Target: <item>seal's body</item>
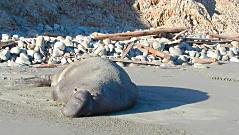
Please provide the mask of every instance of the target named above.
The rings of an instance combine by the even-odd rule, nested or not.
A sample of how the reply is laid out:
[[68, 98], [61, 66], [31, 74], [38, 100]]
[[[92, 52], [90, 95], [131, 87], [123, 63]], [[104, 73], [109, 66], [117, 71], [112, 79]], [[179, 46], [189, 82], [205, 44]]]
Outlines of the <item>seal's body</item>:
[[119, 111], [126, 109], [134, 105], [137, 99], [138, 94], [136, 85], [132, 82], [128, 75], [121, 67], [114, 63], [109, 60], [97, 57], [93, 57], [71, 64], [64, 69], [50, 77], [51, 85], [54, 89], [52, 93], [53, 98], [55, 101], [63, 103], [65, 105], [61, 112], [66, 116], [71, 117], [76, 117], [102, 114]]

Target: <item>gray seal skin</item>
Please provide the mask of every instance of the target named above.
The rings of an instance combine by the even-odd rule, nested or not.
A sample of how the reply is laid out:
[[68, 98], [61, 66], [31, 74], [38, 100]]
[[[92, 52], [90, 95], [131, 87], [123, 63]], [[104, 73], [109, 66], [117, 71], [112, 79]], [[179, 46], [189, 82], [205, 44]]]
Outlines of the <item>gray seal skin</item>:
[[60, 103], [63, 103], [64, 105], [62, 112], [65, 116], [72, 117], [77, 117], [103, 114], [113, 112], [121, 111], [131, 107], [136, 103], [138, 95], [137, 87], [131, 80], [127, 73], [121, 67], [107, 59], [97, 57], [93, 57], [77, 62], [75, 62], [66, 67], [66, 68], [51, 76], [45, 76], [41, 78], [41, 83], [47, 85], [51, 82], [51, 87], [53, 87], [52, 96], [54, 100]]

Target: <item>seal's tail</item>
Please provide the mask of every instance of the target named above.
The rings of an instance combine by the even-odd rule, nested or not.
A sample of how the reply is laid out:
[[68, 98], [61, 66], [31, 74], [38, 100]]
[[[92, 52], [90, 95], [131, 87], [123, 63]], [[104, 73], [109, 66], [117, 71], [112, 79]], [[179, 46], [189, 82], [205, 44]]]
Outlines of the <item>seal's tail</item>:
[[38, 87], [51, 86], [51, 75], [45, 75], [41, 76], [37, 76], [33, 77], [23, 78], [20, 79], [20, 83], [24, 84], [28, 84], [33, 85]]

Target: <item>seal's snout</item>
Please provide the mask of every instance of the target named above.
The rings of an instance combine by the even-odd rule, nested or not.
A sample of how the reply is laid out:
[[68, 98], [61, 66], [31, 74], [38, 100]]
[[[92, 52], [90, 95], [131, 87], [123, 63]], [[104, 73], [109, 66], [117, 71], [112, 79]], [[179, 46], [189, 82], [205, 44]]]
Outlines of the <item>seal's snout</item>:
[[74, 94], [72, 96], [66, 104], [64, 108], [62, 110], [63, 115], [68, 116], [66, 117], [71, 117], [86, 116], [90, 115], [89, 113], [91, 112], [90, 108], [92, 108], [92, 98], [90, 93], [86, 90], [84, 91], [78, 91]]

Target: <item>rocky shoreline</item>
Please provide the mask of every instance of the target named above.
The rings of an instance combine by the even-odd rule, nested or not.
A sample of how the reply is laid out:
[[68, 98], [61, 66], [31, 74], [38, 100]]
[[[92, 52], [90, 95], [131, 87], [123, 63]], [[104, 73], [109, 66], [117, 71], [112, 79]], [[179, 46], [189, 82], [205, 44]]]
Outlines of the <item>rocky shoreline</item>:
[[[18, 35], [14, 35], [2, 34], [0, 50], [0, 62], [5, 63], [9, 66], [16, 66], [23, 65], [30, 66], [40, 64], [47, 64], [64, 65], [89, 57], [97, 56], [102, 57], [109, 58], [116, 61], [119, 65], [129, 66], [138, 64], [142, 64], [160, 66], [167, 66], [171, 67], [180, 66], [186, 66], [190, 65], [201, 68], [206, 67], [204, 64], [209, 64], [217, 62], [239, 62], [239, 41], [227, 40], [221, 40], [218, 38], [212, 38], [207, 35], [191, 35], [188, 33], [172, 35], [172, 33], [167, 33], [166, 36], [154, 34], [153, 35], [135, 36], [123, 40], [119, 39], [115, 40], [111, 38], [97, 39], [93, 33], [89, 36], [78, 35], [74, 37], [72, 36], [57, 36], [48, 34], [48, 35], [32, 37], [32, 38], [21, 37]], [[137, 31], [143, 33], [146, 31]]]

